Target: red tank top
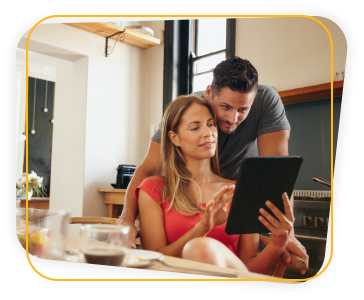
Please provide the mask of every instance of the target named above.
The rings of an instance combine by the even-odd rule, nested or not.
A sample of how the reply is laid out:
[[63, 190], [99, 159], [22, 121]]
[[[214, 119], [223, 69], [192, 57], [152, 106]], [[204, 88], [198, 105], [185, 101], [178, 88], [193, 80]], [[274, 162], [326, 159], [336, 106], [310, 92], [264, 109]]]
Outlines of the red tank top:
[[[135, 195], [138, 202], [139, 189], [141, 189], [147, 193], [151, 198], [159, 204], [163, 211], [164, 215], [164, 226], [168, 245], [174, 242], [194, 227], [203, 217], [203, 213], [200, 213], [193, 216], [186, 216], [179, 213], [174, 209], [168, 211], [168, 203], [166, 202], [161, 203], [161, 195], [164, 184], [163, 179], [158, 177], [151, 177], [144, 180], [135, 191]], [[240, 235], [229, 235], [225, 233], [226, 222], [220, 225], [215, 227], [208, 233], [207, 237], [213, 238], [221, 242], [237, 256], [238, 256], [238, 246]], [[203, 208], [207, 205], [203, 202], [202, 206]], [[229, 203], [228, 208], [230, 208], [231, 203]]]

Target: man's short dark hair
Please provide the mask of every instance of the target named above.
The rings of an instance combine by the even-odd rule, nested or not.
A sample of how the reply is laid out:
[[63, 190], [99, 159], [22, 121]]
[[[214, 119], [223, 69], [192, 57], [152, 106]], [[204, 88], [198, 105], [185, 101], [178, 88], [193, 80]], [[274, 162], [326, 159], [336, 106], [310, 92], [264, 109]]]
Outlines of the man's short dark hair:
[[223, 87], [229, 87], [231, 90], [246, 93], [253, 91], [257, 91], [258, 85], [258, 72], [254, 67], [249, 61], [236, 56], [234, 57], [229, 57], [224, 61], [218, 64], [214, 69], [213, 74], [212, 91], [213, 95], [217, 95]]

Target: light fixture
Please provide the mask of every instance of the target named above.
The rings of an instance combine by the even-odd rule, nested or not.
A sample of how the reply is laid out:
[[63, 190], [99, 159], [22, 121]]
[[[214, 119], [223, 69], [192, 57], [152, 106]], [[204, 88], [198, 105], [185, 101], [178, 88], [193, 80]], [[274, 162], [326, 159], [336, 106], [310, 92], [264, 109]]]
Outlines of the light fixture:
[[48, 82], [46, 79], [46, 83], [45, 96], [45, 108], [43, 110], [46, 114], [48, 112], [47, 103], [47, 96], [48, 86]]
[[36, 78], [34, 78], [34, 92], [33, 107], [33, 114], [32, 127], [31, 134], [35, 134], [34, 123], [35, 125], [35, 113], [36, 97]]
[[56, 83], [54, 81], [53, 90], [53, 97], [52, 112], [52, 118], [50, 122], [53, 124], [54, 122], [54, 114], [55, 98], [55, 87]]

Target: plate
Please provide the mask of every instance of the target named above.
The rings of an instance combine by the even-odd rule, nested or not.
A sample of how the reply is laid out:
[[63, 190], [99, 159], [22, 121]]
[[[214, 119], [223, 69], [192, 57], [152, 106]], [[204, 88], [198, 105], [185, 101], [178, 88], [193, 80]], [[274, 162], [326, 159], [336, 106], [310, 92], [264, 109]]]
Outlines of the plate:
[[65, 251], [64, 258], [66, 261], [73, 262], [85, 262], [83, 256], [79, 250], [68, 250], [70, 251]]
[[129, 255], [128, 256], [127, 267], [144, 267], [149, 265], [153, 262], [149, 261], [153, 259], [162, 260], [164, 257], [164, 255], [158, 252], [144, 250], [138, 249], [130, 249]]

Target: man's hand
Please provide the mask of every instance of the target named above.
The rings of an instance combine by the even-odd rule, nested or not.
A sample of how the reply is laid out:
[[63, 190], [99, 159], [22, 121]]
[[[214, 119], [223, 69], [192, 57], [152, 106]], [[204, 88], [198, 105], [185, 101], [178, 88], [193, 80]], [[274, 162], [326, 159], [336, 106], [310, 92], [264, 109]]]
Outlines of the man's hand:
[[294, 236], [290, 235], [288, 242], [284, 251], [281, 256], [281, 261], [280, 263], [285, 266], [294, 267], [291, 263], [291, 257], [289, 253], [290, 252], [295, 254], [302, 258], [305, 261], [307, 268], [301, 271], [302, 276], [307, 270], [309, 262], [309, 257], [305, 248]]
[[118, 225], [127, 226], [131, 227], [130, 228], [129, 238], [131, 247], [132, 249], [136, 249], [136, 241], [135, 241], [138, 234], [138, 231], [135, 225], [135, 223], [127, 221], [128, 220], [121, 220]]

